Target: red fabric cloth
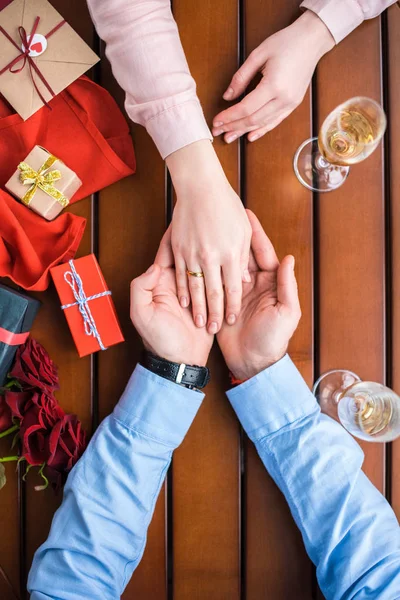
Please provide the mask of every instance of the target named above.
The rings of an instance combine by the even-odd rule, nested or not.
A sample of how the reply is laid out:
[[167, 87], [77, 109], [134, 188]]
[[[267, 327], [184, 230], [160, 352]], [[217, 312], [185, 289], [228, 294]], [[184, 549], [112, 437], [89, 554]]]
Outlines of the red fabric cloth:
[[136, 165], [132, 141], [127, 122], [111, 95], [103, 88], [83, 76], [49, 102], [52, 110], [44, 107], [24, 122], [4, 100], [0, 101], [0, 187], [4, 185], [16, 169], [18, 164], [25, 158], [35, 145], [40, 145], [59, 158], [76, 173], [84, 184], [72, 199], [71, 204], [133, 173]]
[[[19, 164], [36, 144], [42, 146], [58, 157], [77, 173], [83, 184], [70, 202], [75, 202], [133, 173], [135, 169], [135, 156], [128, 126], [118, 106], [108, 92], [85, 77], [81, 77], [50, 102], [52, 110], [44, 107], [24, 122], [0, 96], [0, 186], [4, 186]], [[6, 193], [0, 190], [0, 276], [7, 276], [20, 286], [29, 290], [42, 291], [49, 286], [49, 268], [74, 258], [84, 231], [85, 219], [65, 212], [53, 222], [47, 222]]]
[[53, 221], [48, 222], [17, 201], [8, 194], [0, 190], [0, 276], [6, 276], [25, 289], [29, 290], [44, 291], [49, 285], [49, 269], [53, 266], [69, 260], [75, 256], [84, 231], [86, 220], [81, 217], [66, 213], [62, 215]]

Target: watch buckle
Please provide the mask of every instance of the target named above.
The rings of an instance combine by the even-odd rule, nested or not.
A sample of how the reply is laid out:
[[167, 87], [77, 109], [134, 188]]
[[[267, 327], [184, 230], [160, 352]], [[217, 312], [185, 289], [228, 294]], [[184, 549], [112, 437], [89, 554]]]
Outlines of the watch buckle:
[[181, 363], [179, 367], [175, 382], [178, 384], [181, 384], [186, 367], [186, 364]]

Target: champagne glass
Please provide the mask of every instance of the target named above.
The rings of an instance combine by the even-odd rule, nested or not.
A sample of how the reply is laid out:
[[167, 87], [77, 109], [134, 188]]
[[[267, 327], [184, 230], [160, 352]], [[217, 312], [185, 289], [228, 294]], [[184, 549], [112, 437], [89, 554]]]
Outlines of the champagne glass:
[[400, 398], [393, 390], [381, 384], [362, 380], [353, 372], [346, 370], [332, 370], [322, 375], [314, 385], [313, 392], [319, 403], [322, 411], [338, 421], [354, 436], [367, 441], [386, 442], [392, 441], [400, 435]]
[[327, 192], [338, 188], [343, 184], [349, 173], [349, 165], [359, 163], [365, 159], [375, 150], [383, 136], [386, 128], [386, 116], [381, 106], [372, 99], [364, 97], [354, 97], [335, 108], [326, 118], [320, 130], [318, 138], [312, 138], [305, 141], [297, 150], [294, 159], [294, 170], [297, 177], [304, 186], [311, 190], [319, 192]]

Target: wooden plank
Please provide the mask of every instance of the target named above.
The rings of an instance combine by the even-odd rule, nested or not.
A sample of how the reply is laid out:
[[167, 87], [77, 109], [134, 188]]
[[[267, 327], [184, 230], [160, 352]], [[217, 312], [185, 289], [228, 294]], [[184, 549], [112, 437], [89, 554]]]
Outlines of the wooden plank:
[[[351, 173], [342, 188], [319, 197], [319, 219], [318, 226], [320, 254], [319, 297], [320, 372], [336, 368], [345, 368], [356, 372], [362, 379], [383, 382], [385, 375], [385, 346], [384, 247], [385, 243], [384, 220], [384, 200], [381, 147], [367, 160], [351, 168]], [[320, 125], [329, 112], [348, 98], [361, 95], [381, 101], [381, 56], [380, 19], [367, 21], [329, 53], [320, 63], [317, 74], [317, 103]], [[365, 455], [364, 471], [380, 490], [384, 490], [384, 444], [362, 444]]]
[[[400, 85], [400, 8], [396, 5], [388, 10], [387, 18], [388, 38], [387, 66], [389, 79], [388, 100], [389, 104], [388, 123], [388, 135], [390, 153], [386, 165], [390, 175], [391, 223], [392, 245], [391, 250], [392, 272], [391, 292], [392, 316], [392, 349], [391, 364], [392, 368], [391, 383], [395, 391], [400, 395], [400, 245], [400, 177], [399, 173], [400, 157], [400, 150], [398, 142], [400, 127], [400, 116], [397, 108]], [[391, 498], [393, 507], [400, 520], [400, 473], [398, 467], [400, 456], [400, 439], [392, 444]]]
[[[19, 568], [20, 564], [19, 555], [19, 540], [18, 531], [19, 527], [18, 508], [18, 481], [15, 463], [9, 463], [5, 465], [7, 481], [6, 485], [1, 491], [1, 515], [0, 522], [2, 531], [0, 549], [0, 597], [5, 598], [12, 597], [12, 590], [14, 590], [18, 597], [20, 592], [19, 579]], [[10, 438], [5, 438], [0, 441], [0, 457], [10, 456], [10, 447], [11, 443]], [[4, 279], [4, 285], [9, 283]]]
[[[271, 239], [280, 258], [292, 252], [296, 259], [296, 270], [303, 316], [298, 329], [290, 345], [290, 353], [308, 384], [313, 382], [313, 333], [312, 228], [312, 194], [298, 183], [293, 170], [293, 156], [300, 143], [309, 137], [311, 129], [310, 110], [310, 97], [308, 93], [301, 106], [277, 128], [255, 143], [246, 145], [246, 204], [257, 214]], [[311, 595], [312, 567], [306, 555], [300, 535], [291, 516], [285, 500], [265, 470], [252, 444], [247, 441], [247, 600], [255, 600], [261, 597], [310, 599]], [[282, 5], [270, 0], [261, 9], [258, 0], [246, 0], [246, 54], [256, 47], [267, 37], [287, 26], [298, 16], [298, 2], [293, 0]]]
[[[212, 372], [213, 381], [208, 387], [205, 401], [183, 444], [175, 454], [173, 470], [174, 600], [198, 599], [223, 600], [227, 598], [234, 600], [239, 597], [239, 517], [238, 465], [239, 451], [238, 424], [223, 392], [228, 386], [225, 367], [219, 352], [215, 349], [212, 354], [209, 365]], [[217, 3], [207, 0], [200, 5], [194, 0], [173, 0], [174, 12], [192, 73], [198, 85], [198, 91], [208, 122], [223, 108], [222, 94], [227, 86], [229, 75], [236, 68], [237, 44], [237, 0], [224, 0]], [[216, 140], [214, 144], [226, 173], [233, 187], [238, 190], [238, 171], [237, 148], [224, 145], [222, 141]]]
[[[65, 319], [61, 313], [59, 299], [52, 284], [47, 291], [36, 295], [43, 305], [34, 324], [32, 335], [42, 343], [58, 366], [61, 388], [57, 395], [58, 402], [66, 412], [77, 414], [86, 428], [90, 431], [91, 416], [90, 411], [91, 398], [90, 375], [90, 357], [80, 359], [77, 353]], [[55, 496], [51, 488], [41, 493], [34, 491], [34, 485], [40, 482], [31, 472], [25, 485], [26, 495], [26, 555], [28, 571], [34, 553], [38, 547], [47, 537], [54, 513], [62, 499], [62, 494]], [[54, 6], [89, 45], [93, 44], [93, 28], [86, 6], [78, 0], [71, 0], [67, 5], [61, 0], [51, 0]], [[70, 207], [70, 211], [88, 219], [84, 237], [79, 248], [78, 257], [90, 253], [91, 225], [91, 202], [88, 198]]]
[[[152, 141], [143, 128], [132, 124], [137, 158], [137, 171], [135, 175], [113, 185], [100, 193], [99, 208], [99, 258], [104, 275], [110, 287], [126, 340], [124, 344], [116, 346], [99, 355], [99, 399], [100, 417], [103, 418], [112, 411], [141, 355], [142, 345], [130, 321], [130, 283], [133, 278], [144, 272], [153, 261], [161, 238], [165, 229], [165, 170], [164, 165]], [[166, 598], [165, 513], [165, 495], [162, 489], [148, 533], [147, 546], [142, 560], [123, 596], [124, 599], [162, 600]], [[102, 69], [102, 82], [123, 109], [124, 95], [113, 78], [108, 62], [103, 58]]]

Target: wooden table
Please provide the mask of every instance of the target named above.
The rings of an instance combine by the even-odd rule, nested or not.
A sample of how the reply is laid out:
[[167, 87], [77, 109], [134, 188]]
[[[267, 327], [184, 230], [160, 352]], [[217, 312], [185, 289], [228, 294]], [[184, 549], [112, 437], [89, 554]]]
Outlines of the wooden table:
[[[399, 148], [400, 114], [395, 104], [400, 87], [400, 10], [395, 5], [382, 17], [365, 23], [321, 61], [311, 88], [300, 107], [281, 125], [258, 142], [227, 145], [216, 139], [215, 146], [229, 179], [246, 204], [260, 217], [280, 256], [289, 253], [295, 254], [303, 317], [289, 351], [310, 386], [318, 373], [341, 366], [355, 371], [363, 378], [386, 382], [400, 392], [400, 318], [400, 152]], [[317, 589], [313, 568], [304, 551], [302, 541], [281, 493], [264, 470], [253, 447], [243, 433], [224, 394], [229, 379], [218, 349], [214, 348], [210, 362], [213, 378], [203, 405], [185, 441], [177, 451], [151, 523], [145, 555], [123, 597], [127, 600], [261, 600], [308, 600], [322, 597]], [[165, 168], [150, 138], [142, 128], [132, 125], [138, 163], [137, 174], [73, 206], [72, 211], [89, 219], [79, 255], [96, 252], [113, 294], [127, 342], [90, 358], [78, 359], [54, 289], [40, 295], [43, 307], [32, 330], [60, 367], [61, 390], [57, 397], [65, 410], [77, 413], [90, 432], [114, 407], [139, 356], [142, 347], [129, 321], [129, 282], [150, 265], [169, 218], [173, 200]], [[211, 119], [225, 105], [221, 97], [240, 59], [267, 37], [290, 23], [298, 14], [299, 0], [218, 0], [174, 0], [174, 11], [188, 59], [207, 118]], [[343, 188], [318, 198], [300, 185], [292, 170], [292, 157], [299, 144], [315, 132], [328, 112], [345, 99], [363, 94], [383, 103], [388, 114], [387, 142], [368, 159], [353, 169]], [[32, 478], [24, 485], [8, 467], [8, 483], [1, 493], [1, 518], [0, 564], [5, 577], [0, 577], [0, 597], [5, 600], [25, 597], [25, 578], [35, 550], [46, 538], [53, 514], [60, 501], [50, 490], [35, 493]], [[400, 441], [391, 446], [364, 444], [366, 473], [400, 513], [400, 476], [394, 468], [400, 456]], [[55, 6], [87, 42], [99, 50], [92, 24], [82, 0], [52, 0]], [[105, 58], [92, 74], [123, 106], [123, 98]]]

